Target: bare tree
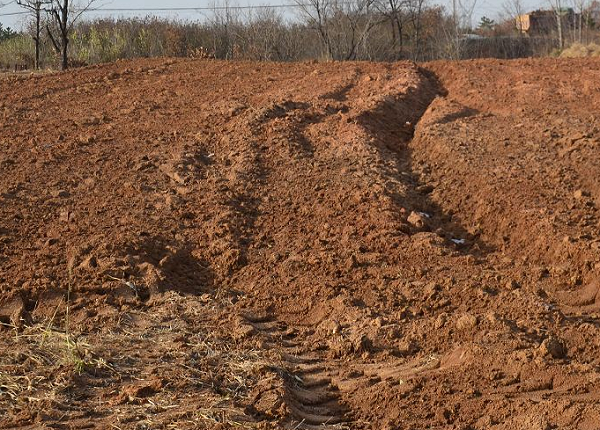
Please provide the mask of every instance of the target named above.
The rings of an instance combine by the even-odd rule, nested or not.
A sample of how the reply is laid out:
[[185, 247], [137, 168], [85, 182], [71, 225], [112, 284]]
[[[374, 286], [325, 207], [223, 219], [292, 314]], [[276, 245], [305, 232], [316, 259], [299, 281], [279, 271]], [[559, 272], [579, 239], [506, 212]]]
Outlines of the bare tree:
[[523, 26], [523, 22], [521, 17], [524, 15], [526, 10], [524, 4], [524, 0], [508, 0], [503, 3], [502, 8], [505, 13], [512, 19], [516, 26], [520, 36], [522, 36], [524, 32]]
[[563, 6], [562, 0], [547, 0], [547, 1], [554, 12], [556, 18], [557, 24], [557, 30], [559, 46], [560, 50], [564, 48], [564, 44], [563, 21], [563, 16], [565, 13]]
[[392, 43], [392, 48], [395, 54], [397, 51], [397, 57], [401, 59], [404, 46], [404, 26], [405, 20], [409, 17], [405, 10], [410, 0], [383, 0], [376, 5], [384, 17], [388, 20], [391, 27]]
[[461, 28], [472, 28], [472, 17], [477, 4], [477, 0], [452, 0], [452, 14], [454, 25], [454, 31], [458, 39]]
[[420, 57], [422, 48], [421, 45], [422, 17], [425, 6], [425, 0], [410, 0], [408, 3], [409, 15], [413, 28], [413, 42], [414, 46], [413, 53], [413, 60], [417, 61]]
[[239, 14], [239, 9], [231, 5], [230, 0], [225, 0], [220, 6], [216, 3], [212, 5], [213, 10], [208, 19], [213, 29], [213, 33], [212, 48], [217, 58], [232, 59], [239, 55], [237, 41], [239, 37], [238, 31], [242, 24]]
[[16, 3], [23, 8], [27, 9], [31, 14], [33, 19], [34, 31], [33, 38], [35, 46], [35, 60], [34, 67], [37, 71], [40, 67], [40, 54], [41, 32], [42, 13], [45, 7], [50, 4], [50, 0], [16, 0]]
[[359, 47], [364, 44], [374, 26], [379, 22], [376, 12], [373, 7], [374, 0], [355, 0], [349, 1], [339, 0], [335, 2], [335, 24], [338, 29], [337, 46], [337, 59], [348, 60], [355, 60], [357, 56]]
[[244, 18], [243, 34], [242, 38], [244, 43], [245, 58], [262, 61], [280, 61], [286, 59], [283, 49], [284, 20], [282, 15], [273, 8], [265, 7], [254, 11], [250, 10]]
[[577, 33], [578, 31], [577, 38], [579, 43], [583, 43], [583, 36], [584, 14], [589, 5], [589, 0], [572, 0], [573, 5], [577, 14], [576, 16], [577, 20]]
[[49, 13], [53, 20], [58, 33], [56, 36], [48, 25], [47, 31], [51, 41], [56, 51], [61, 56], [61, 69], [65, 71], [68, 67], [68, 53], [69, 37], [75, 23], [81, 16], [81, 15], [91, 7], [95, 0], [85, 0], [84, 4], [78, 7], [69, 0], [50, 0], [44, 11]]
[[462, 55], [463, 41], [460, 34], [465, 30], [471, 30], [472, 24], [472, 17], [477, 4], [477, 0], [453, 0], [452, 5], [452, 17], [453, 25], [452, 34], [450, 35], [451, 57], [454, 59], [460, 59]]
[[334, 55], [329, 30], [330, 20], [333, 13], [334, 5], [334, 0], [310, 0], [306, 1], [302, 0], [295, 0], [300, 12], [308, 22], [308, 25], [316, 29], [322, 42], [325, 47], [329, 59], [333, 59]]
[[369, 36], [375, 26], [382, 22], [380, 13], [374, 8], [375, 0], [295, 0], [301, 14], [306, 21], [307, 26], [316, 30], [326, 52], [327, 58], [335, 60], [353, 60], [357, 58], [361, 47], [362, 52], [366, 53]]
[[425, 7], [425, 0], [378, 0], [373, 4], [383, 18], [378, 24], [384, 24], [389, 25], [391, 37], [391, 49], [393, 58], [398, 59], [405, 57], [404, 51], [405, 43], [408, 39], [409, 35], [412, 35], [413, 50], [412, 55], [412, 59], [417, 59], [421, 50], [421, 46], [422, 14]]

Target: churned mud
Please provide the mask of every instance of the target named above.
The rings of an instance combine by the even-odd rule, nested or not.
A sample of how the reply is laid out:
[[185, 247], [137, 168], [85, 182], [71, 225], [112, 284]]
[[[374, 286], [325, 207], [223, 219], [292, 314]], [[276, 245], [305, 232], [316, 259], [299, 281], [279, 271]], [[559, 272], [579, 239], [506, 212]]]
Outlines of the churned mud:
[[600, 242], [598, 213], [600, 61], [549, 59], [417, 64], [327, 63], [276, 64], [201, 60], [141, 60], [91, 67], [58, 74], [6, 76], [0, 83], [0, 428], [195, 429], [199, 428], [316, 429], [598, 429], [600, 421]]

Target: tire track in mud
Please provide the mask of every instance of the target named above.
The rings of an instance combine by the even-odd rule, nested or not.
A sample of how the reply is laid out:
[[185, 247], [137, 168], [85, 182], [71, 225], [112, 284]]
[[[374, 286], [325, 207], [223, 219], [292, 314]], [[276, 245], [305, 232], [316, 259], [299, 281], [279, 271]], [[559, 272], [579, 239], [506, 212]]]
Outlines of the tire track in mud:
[[[268, 316], [243, 315], [244, 319], [264, 341], [268, 348], [277, 351], [281, 358], [279, 375], [282, 381], [283, 401], [289, 414], [283, 422], [290, 429], [333, 429], [353, 428], [355, 420], [351, 407], [342, 400], [367, 387], [372, 381], [399, 380], [409, 388], [414, 378], [445, 370], [448, 360], [460, 363], [463, 357], [432, 356], [367, 365], [353, 364], [337, 359], [332, 360], [328, 350], [316, 350], [290, 325], [269, 312]], [[223, 247], [214, 252], [232, 249], [238, 253], [231, 258], [225, 254], [222, 262], [225, 269], [221, 274], [223, 278], [233, 275], [252, 257], [251, 243], [261, 216], [281, 209], [270, 205], [261, 208], [258, 197], [268, 185], [279, 166], [263, 154], [261, 142], [267, 142], [272, 129], [285, 138], [274, 143], [282, 145], [282, 153], [291, 158], [313, 158], [319, 149], [311, 142], [308, 128], [311, 124], [320, 123], [340, 111], [350, 109], [349, 93], [358, 85], [359, 76], [353, 76], [348, 84], [323, 95], [322, 99], [333, 99], [331, 106], [318, 102], [311, 103], [301, 100], [283, 100], [256, 112], [248, 112], [239, 122], [245, 126], [245, 136], [252, 136], [251, 141], [239, 141], [237, 145], [242, 151], [234, 153], [225, 175], [219, 178], [227, 187], [224, 193], [232, 193], [234, 198], [224, 199], [231, 208], [224, 211], [228, 217], [220, 222], [229, 224]], [[403, 205], [416, 212], [429, 212], [431, 229], [452, 230], [454, 235], [461, 236], [460, 227], [447, 223], [441, 211], [429, 201], [427, 194], [420, 190], [421, 185], [412, 171], [408, 145], [413, 137], [417, 125], [434, 99], [444, 92], [436, 78], [419, 69], [422, 79], [407, 91], [383, 95], [372, 109], [357, 113], [356, 122], [373, 141], [364, 144], [376, 148], [381, 158], [393, 160], [399, 171], [409, 172], [409, 177], [395, 178], [408, 185], [404, 197], [398, 189], [398, 197]], [[276, 192], [267, 193], [276, 202], [278, 198]], [[391, 176], [390, 172], [384, 171], [381, 176]], [[285, 125], [285, 129], [275, 128]]]
[[328, 358], [321, 353], [317, 352], [307, 353], [306, 346], [302, 340], [296, 339], [295, 330], [270, 316], [258, 316], [246, 314], [243, 319], [262, 336], [270, 348], [277, 349], [280, 353], [283, 370], [284, 401], [290, 412], [288, 428], [309, 430], [318, 429], [326, 430], [345, 429], [349, 420], [348, 409], [342, 402], [339, 396], [339, 390], [332, 379], [337, 372], [327, 366]]
[[338, 430], [355, 428], [358, 423], [350, 406], [344, 402], [342, 395], [362, 391], [380, 382], [394, 380], [410, 391], [416, 379], [426, 376], [433, 376], [461, 365], [470, 360], [470, 352], [466, 348], [458, 347], [443, 355], [431, 355], [401, 363], [391, 362], [359, 364], [337, 359], [332, 360], [326, 350], [311, 348], [310, 343], [298, 337], [295, 329], [269, 315], [259, 315], [244, 313], [242, 317], [244, 323], [251, 327], [263, 340], [267, 347], [278, 352], [281, 358], [279, 374], [283, 381], [283, 400], [290, 414], [285, 420], [286, 428], [295, 430], [299, 429], [312, 430]]
[[[344, 400], [369, 387], [373, 381], [400, 380], [409, 390], [413, 379], [438, 372], [464, 361], [463, 351], [458, 350], [442, 356], [431, 356], [369, 364], [358, 364], [332, 358], [327, 349], [315, 349], [290, 325], [269, 311], [268, 316], [243, 315], [244, 320], [260, 335], [268, 348], [277, 351], [281, 358], [279, 375], [282, 382], [283, 400], [289, 415], [283, 422], [289, 429], [332, 429], [353, 428], [357, 415]], [[334, 100], [334, 110], [330, 111], [330, 106], [316, 102], [311, 103], [301, 100], [286, 100], [272, 104], [265, 109], [249, 113], [239, 122], [245, 126], [245, 136], [252, 136], [251, 140], [236, 144], [244, 150], [234, 153], [225, 175], [220, 178], [227, 186], [227, 192], [233, 192], [235, 197], [225, 201], [231, 206], [226, 221], [231, 226], [226, 235], [227, 247], [240, 252], [227, 266], [228, 270], [221, 273], [224, 278], [235, 274], [252, 256], [251, 239], [257, 232], [261, 216], [272, 213], [274, 217], [280, 209], [272, 203], [260, 208], [258, 196], [266, 190], [273, 202], [278, 202], [278, 193], [267, 188], [270, 181], [277, 183], [277, 163], [265, 156], [261, 142], [270, 142], [269, 137], [273, 130], [285, 138], [273, 142], [282, 148], [282, 154], [292, 159], [313, 158], [320, 149], [311, 142], [308, 128], [311, 124], [324, 122], [339, 110], [352, 108], [348, 96], [358, 84], [358, 77], [354, 76], [348, 84], [326, 94], [321, 98]], [[433, 101], [444, 92], [436, 78], [419, 69], [422, 79], [407, 91], [382, 95], [375, 106], [357, 114], [356, 122], [372, 140], [363, 144], [376, 149], [382, 159], [393, 160], [399, 172], [408, 172], [408, 176], [397, 178], [390, 171], [382, 171], [380, 176], [388, 176], [408, 186], [406, 190], [388, 190], [397, 194], [398, 204], [417, 212], [428, 212], [430, 219], [428, 228], [451, 231], [453, 236], [465, 236], [459, 227], [446, 220], [441, 210], [430, 201], [413, 171], [408, 146], [419, 123]]]

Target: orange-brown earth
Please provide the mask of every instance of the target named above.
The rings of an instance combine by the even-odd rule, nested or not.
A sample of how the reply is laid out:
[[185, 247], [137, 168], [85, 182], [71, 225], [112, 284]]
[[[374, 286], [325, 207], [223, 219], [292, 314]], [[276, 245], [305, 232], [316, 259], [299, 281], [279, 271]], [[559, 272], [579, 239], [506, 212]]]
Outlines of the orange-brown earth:
[[600, 287], [599, 150], [600, 60], [544, 60], [443, 62], [423, 65], [350, 63], [268, 64], [190, 60], [140, 60], [43, 75], [0, 78], [0, 428], [193, 429], [197, 428], [322, 429], [600, 429]]

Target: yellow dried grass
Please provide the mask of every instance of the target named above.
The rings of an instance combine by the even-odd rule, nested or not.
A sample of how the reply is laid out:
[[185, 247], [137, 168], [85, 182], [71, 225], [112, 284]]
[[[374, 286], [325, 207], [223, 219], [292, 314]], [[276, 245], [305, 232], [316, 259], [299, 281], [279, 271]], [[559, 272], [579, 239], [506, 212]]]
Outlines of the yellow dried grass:
[[579, 43], [575, 43], [561, 52], [560, 58], [575, 58], [596, 57], [600, 57], [600, 45], [593, 43], [588, 45], [584, 45]]

